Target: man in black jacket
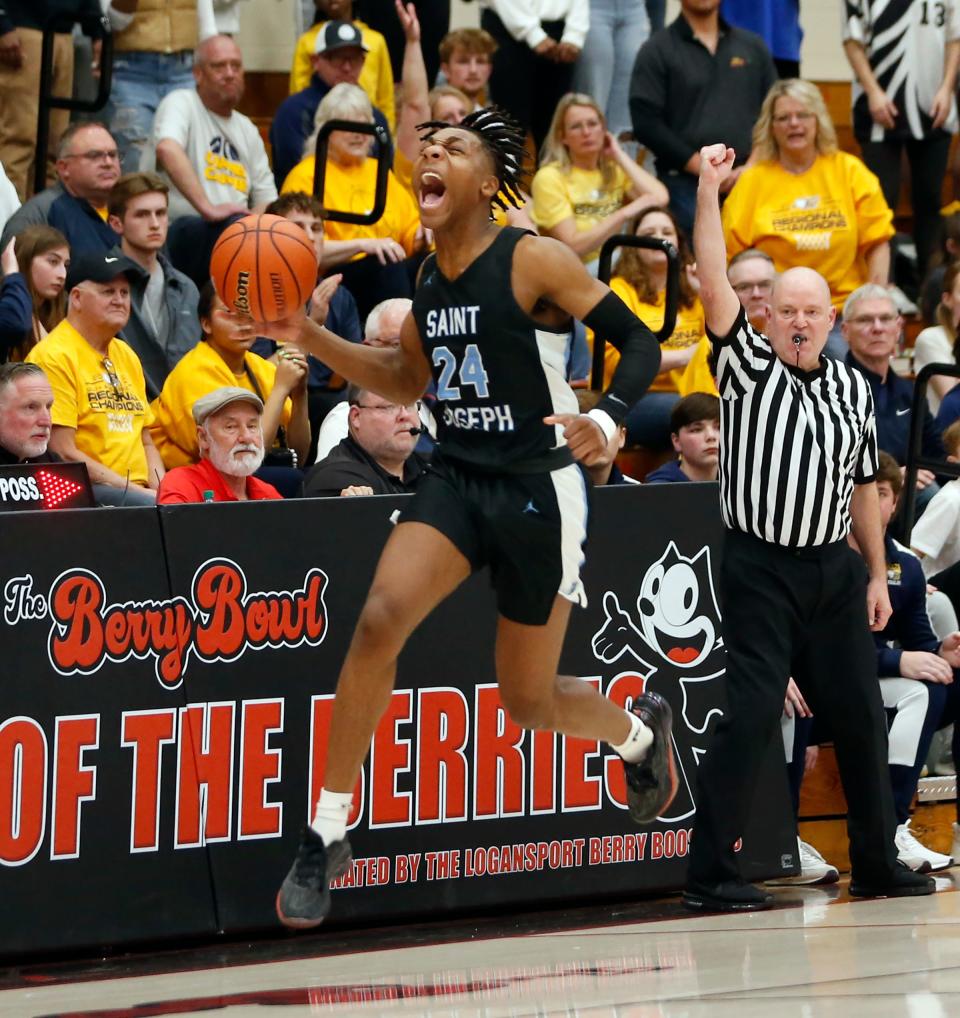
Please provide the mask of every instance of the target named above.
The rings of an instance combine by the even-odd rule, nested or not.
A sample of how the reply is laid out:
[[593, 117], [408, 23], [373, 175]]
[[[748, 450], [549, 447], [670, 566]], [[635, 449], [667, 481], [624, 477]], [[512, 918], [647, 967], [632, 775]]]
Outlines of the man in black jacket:
[[304, 496], [344, 496], [410, 493], [426, 470], [426, 460], [414, 451], [420, 431], [419, 405], [399, 406], [367, 390], [351, 385], [348, 390], [349, 414], [347, 437], [308, 472], [303, 488]]
[[720, 0], [681, 0], [681, 15], [666, 28], [654, 33], [640, 49], [634, 66], [630, 88], [630, 109], [635, 139], [655, 154], [658, 174], [670, 191], [670, 205], [688, 236], [692, 234], [701, 146], [721, 141], [735, 150], [738, 166], [725, 183], [725, 192], [731, 188], [750, 153], [752, 129], [766, 94], [778, 75], [764, 40], [753, 33], [730, 26], [719, 16]]

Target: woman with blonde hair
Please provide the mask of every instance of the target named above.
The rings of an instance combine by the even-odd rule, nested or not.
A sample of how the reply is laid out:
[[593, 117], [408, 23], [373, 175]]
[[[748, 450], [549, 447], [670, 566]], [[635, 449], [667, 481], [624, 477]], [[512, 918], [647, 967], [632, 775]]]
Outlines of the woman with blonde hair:
[[533, 209], [532, 218], [541, 232], [568, 245], [595, 276], [600, 249], [605, 240], [621, 231], [628, 222], [648, 207], [666, 205], [669, 199], [666, 187], [631, 159], [607, 128], [603, 113], [594, 99], [582, 93], [568, 93], [558, 103], [542, 150], [540, 167], [532, 182]]
[[[799, 264], [816, 270], [827, 280], [838, 313], [848, 295], [866, 282], [888, 285], [890, 262], [890, 239], [893, 235], [892, 213], [886, 203], [877, 177], [854, 155], [839, 150], [835, 129], [817, 86], [797, 78], [777, 81], [767, 93], [754, 129], [751, 164], [743, 171], [723, 206], [723, 219], [728, 258], [750, 247], [769, 253], [779, 273]], [[828, 345], [828, 352], [837, 354], [846, 344]]]
[[[410, 297], [412, 292], [411, 276], [416, 266], [408, 266], [407, 260], [424, 251], [426, 247], [415, 200], [390, 171], [388, 175], [386, 205], [383, 215], [376, 223], [363, 225], [325, 220], [324, 267], [336, 264], [343, 275], [343, 283], [355, 298], [362, 319], [379, 302], [390, 297]], [[365, 214], [374, 208], [378, 162], [370, 157], [371, 135], [362, 132], [336, 131], [329, 136], [322, 203], [326, 208]], [[304, 159], [288, 174], [280, 193], [297, 192], [313, 193], [316, 138], [321, 128], [330, 120], [344, 120], [362, 123], [374, 123], [372, 106], [365, 92], [357, 86], [341, 82], [330, 90], [318, 106], [314, 121], [314, 131], [304, 147]]]
[[22, 337], [20, 342], [9, 347], [6, 360], [22, 361], [31, 349], [65, 318], [67, 302], [65, 283], [70, 261], [70, 248], [66, 237], [58, 230], [43, 223], [25, 229], [17, 236], [14, 246], [16, 259], [27, 286], [33, 307], [31, 327], [28, 333]]

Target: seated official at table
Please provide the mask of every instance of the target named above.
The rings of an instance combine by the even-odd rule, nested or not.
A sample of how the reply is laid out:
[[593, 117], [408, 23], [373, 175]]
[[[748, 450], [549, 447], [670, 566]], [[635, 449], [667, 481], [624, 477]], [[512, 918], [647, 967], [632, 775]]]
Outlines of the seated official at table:
[[260, 466], [264, 457], [264, 445], [262, 425], [263, 401], [254, 393], [239, 387], [224, 386], [209, 393], [193, 403], [192, 413], [196, 426], [200, 459], [198, 463], [174, 468], [165, 475], [158, 492], [157, 504], [260, 500], [281, 498], [280, 493], [271, 485], [252, 476]]
[[54, 399], [53, 391], [43, 371], [37, 364], [19, 362], [10, 362], [0, 365], [0, 465], [56, 461], [58, 457], [47, 450], [52, 428], [51, 411]]
[[426, 460], [414, 451], [421, 429], [418, 404], [403, 406], [389, 403], [386, 398], [351, 384], [348, 389], [349, 416], [347, 436], [309, 471], [303, 485], [303, 496], [323, 496], [393, 494], [412, 492], [426, 469]]

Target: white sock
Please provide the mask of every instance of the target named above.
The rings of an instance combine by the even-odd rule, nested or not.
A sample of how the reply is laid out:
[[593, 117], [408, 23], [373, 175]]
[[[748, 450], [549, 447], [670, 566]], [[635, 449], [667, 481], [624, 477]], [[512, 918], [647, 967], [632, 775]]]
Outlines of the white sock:
[[631, 732], [625, 741], [619, 745], [612, 745], [612, 749], [627, 762], [636, 763], [642, 761], [653, 741], [653, 733], [635, 713], [624, 711], [632, 724]]
[[327, 846], [343, 839], [346, 835], [346, 829], [353, 798], [353, 793], [338, 793], [322, 788], [316, 805], [312, 828], [321, 838]]

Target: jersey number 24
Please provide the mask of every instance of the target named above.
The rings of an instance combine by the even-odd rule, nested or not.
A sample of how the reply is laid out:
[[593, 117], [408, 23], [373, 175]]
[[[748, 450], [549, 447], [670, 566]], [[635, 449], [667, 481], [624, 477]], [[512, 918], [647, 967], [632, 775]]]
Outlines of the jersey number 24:
[[437, 395], [439, 400], [457, 400], [461, 399], [460, 386], [450, 384], [454, 374], [458, 374], [460, 385], [474, 387], [478, 398], [488, 398], [488, 377], [477, 344], [471, 343], [465, 347], [463, 360], [457, 373], [457, 356], [446, 346], [438, 346], [432, 352], [433, 365], [440, 368], [440, 376], [437, 383]]

